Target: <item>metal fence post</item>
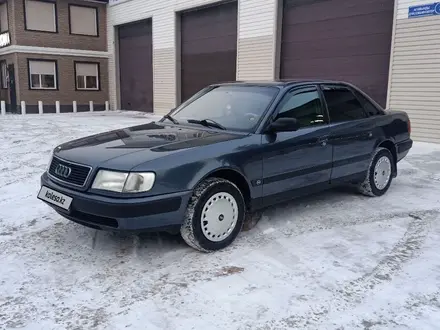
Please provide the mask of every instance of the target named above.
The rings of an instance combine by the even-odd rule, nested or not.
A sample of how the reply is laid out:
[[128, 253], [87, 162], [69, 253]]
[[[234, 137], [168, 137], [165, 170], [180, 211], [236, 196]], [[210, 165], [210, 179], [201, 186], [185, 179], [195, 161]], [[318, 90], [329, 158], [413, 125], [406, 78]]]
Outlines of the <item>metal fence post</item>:
[[1, 115], [6, 115], [6, 103], [5, 101], [1, 101]]
[[43, 114], [43, 103], [42, 101], [38, 101], [38, 108], [39, 114]]

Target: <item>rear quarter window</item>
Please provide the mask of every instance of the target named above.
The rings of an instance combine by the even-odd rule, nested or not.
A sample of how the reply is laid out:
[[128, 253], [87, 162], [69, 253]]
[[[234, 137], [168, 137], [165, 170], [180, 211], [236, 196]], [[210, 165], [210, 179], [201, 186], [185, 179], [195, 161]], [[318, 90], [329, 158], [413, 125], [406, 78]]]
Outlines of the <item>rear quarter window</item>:
[[356, 90], [354, 90], [354, 93], [369, 116], [376, 116], [383, 115], [384, 113], [382, 110], [378, 108], [371, 102], [361, 93]]
[[345, 87], [337, 86], [322, 86], [322, 89], [329, 113], [331, 122], [340, 122], [356, 120], [367, 118], [366, 113], [358, 99], [354, 95], [351, 90]]

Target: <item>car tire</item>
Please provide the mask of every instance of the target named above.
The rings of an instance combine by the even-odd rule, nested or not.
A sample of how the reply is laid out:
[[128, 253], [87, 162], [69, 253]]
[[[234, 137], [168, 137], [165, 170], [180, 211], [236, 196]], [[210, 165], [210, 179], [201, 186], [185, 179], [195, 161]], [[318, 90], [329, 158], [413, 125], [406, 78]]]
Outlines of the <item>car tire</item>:
[[394, 160], [392, 154], [388, 149], [384, 148], [378, 148], [375, 152], [373, 156], [365, 179], [358, 187], [359, 192], [367, 196], [376, 197], [384, 195], [390, 187], [393, 177]]
[[228, 246], [236, 239], [242, 228], [245, 217], [245, 202], [242, 194], [238, 187], [233, 183], [227, 180], [220, 178], [208, 178], [200, 183], [194, 190], [193, 194], [189, 202], [181, 229], [181, 234], [186, 243], [190, 246], [202, 252], [211, 252], [223, 249]]

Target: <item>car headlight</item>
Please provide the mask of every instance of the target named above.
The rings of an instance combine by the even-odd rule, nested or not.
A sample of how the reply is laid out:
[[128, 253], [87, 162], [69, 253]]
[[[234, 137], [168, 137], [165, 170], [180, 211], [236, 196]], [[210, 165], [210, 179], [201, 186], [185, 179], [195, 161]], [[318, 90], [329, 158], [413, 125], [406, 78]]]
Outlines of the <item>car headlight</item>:
[[147, 172], [143, 173], [137, 172], [130, 173], [110, 171], [106, 170], [100, 170], [96, 176], [92, 186], [93, 189], [108, 190], [108, 191], [121, 192], [134, 193], [145, 192], [149, 191], [153, 187], [155, 180], [155, 174], [151, 172]]
[[146, 172], [144, 173], [130, 173], [125, 183], [123, 191], [126, 192], [131, 193], [142, 192], [146, 192], [152, 189], [153, 186], [155, 181], [155, 174], [151, 172]]

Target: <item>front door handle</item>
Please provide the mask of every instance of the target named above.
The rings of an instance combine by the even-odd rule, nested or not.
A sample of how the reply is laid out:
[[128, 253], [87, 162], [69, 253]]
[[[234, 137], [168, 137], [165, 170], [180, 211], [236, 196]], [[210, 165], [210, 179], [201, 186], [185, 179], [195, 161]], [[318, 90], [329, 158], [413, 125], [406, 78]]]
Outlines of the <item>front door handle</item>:
[[328, 142], [328, 136], [324, 136], [319, 138], [318, 137], [317, 143], [323, 146], [326, 146]]

